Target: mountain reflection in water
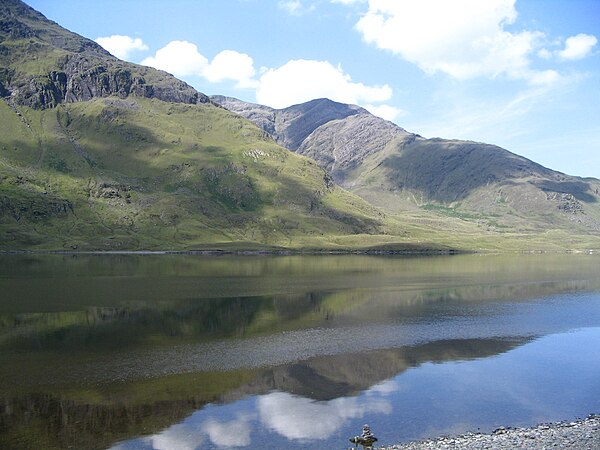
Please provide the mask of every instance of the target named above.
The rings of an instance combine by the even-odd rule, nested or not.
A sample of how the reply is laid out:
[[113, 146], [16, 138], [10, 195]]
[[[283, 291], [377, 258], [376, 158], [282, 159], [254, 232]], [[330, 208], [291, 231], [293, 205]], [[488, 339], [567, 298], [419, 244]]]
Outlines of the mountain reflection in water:
[[[485, 401], [485, 380], [471, 378], [472, 390], [445, 399], [456, 406], [450, 414], [434, 400], [447, 397], [437, 371], [457, 386], [489, 361], [499, 361], [570, 331], [600, 327], [600, 268], [598, 258], [587, 255], [465, 256], [418, 258], [349, 256], [307, 257], [228, 257], [115, 255], [111, 256], [0, 256], [0, 353], [3, 363], [0, 367], [0, 448], [106, 448], [119, 441], [144, 435], [150, 436], [119, 443], [115, 448], [195, 448], [260, 446], [264, 448], [301, 447], [306, 440], [342, 447], [366, 420], [386, 426], [373, 428], [380, 440], [391, 431], [393, 439], [416, 437], [459, 428], [471, 420], [475, 427], [489, 425], [499, 418], [527, 421], [533, 418], [503, 397]], [[584, 383], [578, 390], [598, 394], [600, 386]], [[481, 375], [488, 378], [514, 363], [509, 362]], [[424, 419], [426, 408], [447, 412]], [[535, 373], [548, 362], [541, 361], [529, 371]], [[587, 370], [575, 365], [571, 369], [584, 376]], [[428, 384], [413, 380], [417, 371]], [[520, 400], [537, 397], [522, 391]], [[564, 412], [575, 406], [566, 400]], [[569, 375], [557, 370], [557, 378]]]

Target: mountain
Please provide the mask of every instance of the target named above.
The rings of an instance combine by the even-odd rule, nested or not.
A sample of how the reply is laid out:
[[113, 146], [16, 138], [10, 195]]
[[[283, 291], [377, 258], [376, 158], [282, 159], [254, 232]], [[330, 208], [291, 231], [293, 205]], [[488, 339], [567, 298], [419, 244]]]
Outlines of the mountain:
[[94, 98], [115, 95], [122, 98], [132, 95], [148, 98], [154, 98], [166, 101], [192, 104], [209, 102], [208, 97], [167, 73], [150, 68], [124, 62], [114, 57], [95, 42], [64, 29], [19, 0], [3, 0], [0, 6], [0, 94], [8, 103], [40, 109], [52, 108], [62, 104], [90, 100]]
[[327, 172], [308, 159], [294, 154], [277, 145], [266, 133], [245, 119], [211, 102], [208, 97], [167, 73], [116, 59], [93, 41], [66, 30], [18, 0], [3, 0], [0, 6], [0, 121], [4, 130], [0, 136], [0, 249], [106, 250], [165, 249], [198, 249], [345, 248], [374, 239], [388, 230], [382, 213], [361, 199], [336, 186]]
[[[598, 229], [598, 181], [560, 175], [492, 146], [485, 147], [507, 166], [494, 162], [487, 170], [480, 167], [483, 144], [423, 139], [356, 106], [340, 104], [323, 99], [278, 110], [219, 97], [211, 98], [165, 72], [121, 61], [90, 40], [60, 27], [19, 0], [3, 0], [0, 4], [0, 218], [0, 250], [327, 250], [414, 251], [489, 250], [560, 250], [600, 248]], [[506, 155], [522, 162], [524, 169], [520, 173]]]
[[331, 174], [336, 182], [378, 206], [397, 213], [418, 209], [479, 223], [497, 231], [527, 231], [563, 229], [579, 233], [597, 235], [600, 231], [600, 180], [570, 176], [550, 169], [499, 147], [476, 142], [435, 138], [427, 139], [371, 114], [363, 108], [320, 99], [278, 110], [225, 97], [213, 96], [213, 101], [247, 118], [272, 135], [277, 142], [294, 152], [310, 157]]

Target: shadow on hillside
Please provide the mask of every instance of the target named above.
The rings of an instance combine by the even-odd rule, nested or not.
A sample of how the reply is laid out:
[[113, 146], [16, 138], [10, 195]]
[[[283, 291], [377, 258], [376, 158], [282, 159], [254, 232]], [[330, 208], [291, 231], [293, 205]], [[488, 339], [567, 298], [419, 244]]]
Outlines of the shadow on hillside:
[[[272, 224], [263, 224], [261, 220], [265, 209], [277, 208], [277, 232], [300, 234], [303, 229], [322, 230], [332, 234], [357, 234], [378, 232], [381, 224], [378, 220], [345, 211], [343, 207], [333, 207], [323, 204], [319, 194], [310, 187], [314, 184], [313, 174], [309, 176], [307, 186], [299, 178], [280, 170], [269, 182], [278, 184], [277, 192], [285, 192], [278, 203], [274, 202], [271, 194], [264, 195], [259, 186], [262, 182], [261, 175], [247, 169], [239, 157], [231, 157], [229, 148], [212, 145], [202, 145], [201, 135], [193, 142], [183, 143], [172, 136], [164, 138], [156, 130], [123, 120], [127, 114], [112, 105], [93, 115], [79, 114], [75, 109], [69, 112], [69, 124], [66, 129], [56, 129], [55, 139], [45, 144], [38, 166], [32, 174], [32, 180], [41, 186], [55, 175], [70, 179], [70, 188], [57, 194], [64, 195], [73, 205], [77, 216], [77, 208], [94, 208], [93, 203], [112, 209], [113, 216], [121, 215], [127, 219], [127, 224], [107, 222], [109, 234], [121, 230], [129, 235], [141, 226], [166, 228], [176, 225], [181, 215], [190, 214], [186, 219], [222, 229], [229, 228], [235, 231], [256, 229], [257, 242], [267, 242], [273, 229]], [[37, 148], [16, 141], [14, 145], [28, 153], [41, 152]], [[138, 210], [135, 227], [127, 217], [131, 217], [130, 205]], [[141, 232], [156, 232], [157, 228], [145, 229]], [[95, 216], [84, 213], [80, 218]], [[246, 142], [242, 134], [240, 142]]]
[[579, 200], [587, 202], [597, 202], [588, 183], [581, 181], [553, 181], [557, 173], [534, 162], [492, 145], [459, 141], [446, 141], [438, 139], [431, 139], [413, 142], [398, 147], [397, 153], [386, 158], [382, 163], [383, 167], [388, 169], [387, 176], [390, 184], [396, 189], [414, 190], [424, 192], [430, 199], [442, 202], [452, 202], [462, 200], [477, 189], [492, 183], [507, 182], [511, 180], [532, 178], [537, 181], [530, 182], [541, 190], [570, 194]]
[[561, 193], [573, 195], [578, 200], [589, 203], [595, 203], [599, 201], [593, 194], [591, 186], [587, 183], [583, 181], [566, 181], [562, 182], [549, 180], [542, 180], [544, 181], [533, 182], [533, 184], [544, 191]]

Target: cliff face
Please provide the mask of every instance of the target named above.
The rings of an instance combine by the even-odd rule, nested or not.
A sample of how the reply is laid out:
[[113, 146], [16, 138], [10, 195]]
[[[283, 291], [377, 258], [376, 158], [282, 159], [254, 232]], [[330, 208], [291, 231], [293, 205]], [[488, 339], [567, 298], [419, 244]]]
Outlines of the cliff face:
[[134, 96], [159, 99], [164, 101], [193, 104], [210, 102], [208, 98], [185, 83], [164, 72], [118, 60], [93, 41], [66, 30], [18, 0], [5, 0], [0, 6], [0, 95], [10, 103], [40, 109], [52, 108], [62, 103], [86, 101], [96, 97], [115, 95], [122, 97]]

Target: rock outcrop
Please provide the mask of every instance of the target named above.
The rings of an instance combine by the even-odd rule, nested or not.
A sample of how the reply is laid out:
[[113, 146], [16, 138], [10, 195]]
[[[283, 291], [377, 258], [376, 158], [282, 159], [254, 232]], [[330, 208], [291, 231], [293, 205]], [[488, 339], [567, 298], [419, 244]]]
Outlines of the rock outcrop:
[[5, 0], [0, 7], [0, 95], [12, 104], [21, 105], [39, 109], [51, 108], [63, 103], [86, 101], [96, 97], [107, 97], [113, 95], [123, 97], [134, 96], [159, 99], [163, 101], [192, 104], [209, 102], [208, 97], [168, 73], [122, 61], [111, 55], [95, 42], [71, 32], [48, 20], [41, 14], [18, 0]]

